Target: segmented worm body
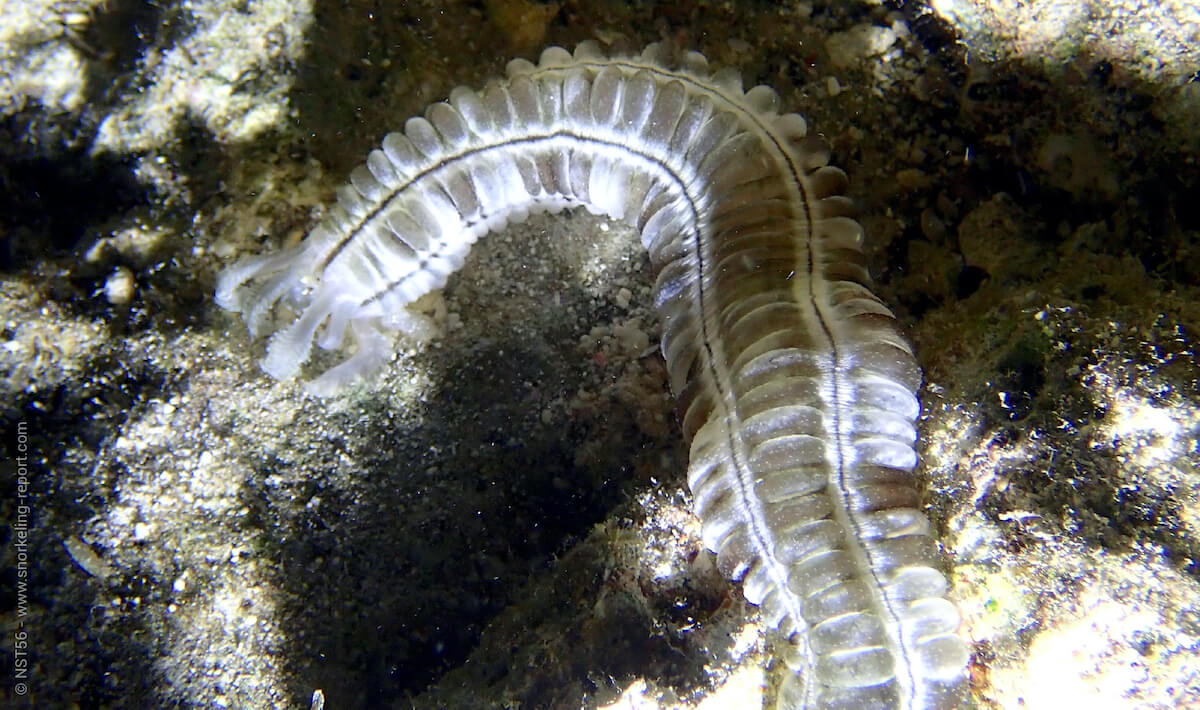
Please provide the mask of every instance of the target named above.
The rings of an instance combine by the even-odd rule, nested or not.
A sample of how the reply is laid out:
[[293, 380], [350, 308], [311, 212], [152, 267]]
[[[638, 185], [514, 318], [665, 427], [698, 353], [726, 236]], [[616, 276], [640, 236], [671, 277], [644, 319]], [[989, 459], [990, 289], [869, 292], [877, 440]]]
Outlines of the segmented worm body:
[[431, 327], [405, 306], [446, 282], [478, 237], [531, 213], [581, 206], [636, 226], [656, 272], [655, 303], [663, 328], [662, 349], [690, 450], [688, 479], [706, 546], [715, 552], [721, 572], [743, 584], [744, 594], [789, 641], [776, 705], [783, 708], [931, 708], [961, 704], [967, 649], [957, 634], [959, 621], [913, 479], [920, 370], [889, 309], [871, 293], [859, 224], [850, 218], [844, 176], [796, 113], [780, 113], [777, 93], [762, 85], [745, 92], [736, 71], [710, 71], [704, 56], [654, 44], [637, 57], [608, 57], [593, 43], [546, 50], [537, 65], [520, 59], [509, 64], [507, 77], [478, 92], [460, 88], [394, 133], [355, 170], [326, 219], [298, 247], [245, 260], [220, 275], [216, 302], [243, 314], [252, 333], [262, 332], [278, 302], [287, 302], [298, 315], [271, 338], [262, 367], [277, 378], [292, 376], [307, 360], [314, 342], [324, 348], [339, 348], [348, 329], [357, 345], [355, 354], [308, 385], [327, 394], [388, 360], [395, 331], [421, 336]]

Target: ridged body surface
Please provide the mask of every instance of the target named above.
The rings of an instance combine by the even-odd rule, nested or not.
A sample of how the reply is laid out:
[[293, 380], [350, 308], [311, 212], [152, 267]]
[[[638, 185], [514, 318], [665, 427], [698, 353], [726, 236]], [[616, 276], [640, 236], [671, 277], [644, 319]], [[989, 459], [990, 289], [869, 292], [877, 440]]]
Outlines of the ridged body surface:
[[582, 206], [637, 226], [656, 272], [655, 301], [663, 326], [662, 348], [690, 450], [689, 479], [706, 546], [716, 552], [719, 567], [790, 641], [777, 703], [780, 708], [933, 708], [960, 704], [967, 655], [933, 538], [913, 481], [920, 370], [889, 309], [871, 293], [859, 225], [850, 218], [844, 178], [797, 114], [780, 114], [776, 92], [761, 86], [744, 93], [736, 71], [711, 72], [702, 56], [653, 45], [636, 58], [609, 58], [589, 42], [574, 52], [548, 48], [537, 65], [517, 59], [505, 78], [478, 92], [461, 88], [384, 140], [339, 194], [339, 203], [303, 243], [289, 251], [245, 260], [221, 274], [217, 303], [243, 313], [253, 333], [263, 330], [276, 303], [286, 301], [299, 315], [271, 340], [262, 366], [275, 377], [290, 377], [308, 358], [312, 344], [338, 348], [348, 328], [357, 344], [356, 354], [309, 385], [326, 393], [387, 361], [394, 331], [423, 336], [430, 326], [405, 306], [444, 283], [479, 236], [534, 212]]

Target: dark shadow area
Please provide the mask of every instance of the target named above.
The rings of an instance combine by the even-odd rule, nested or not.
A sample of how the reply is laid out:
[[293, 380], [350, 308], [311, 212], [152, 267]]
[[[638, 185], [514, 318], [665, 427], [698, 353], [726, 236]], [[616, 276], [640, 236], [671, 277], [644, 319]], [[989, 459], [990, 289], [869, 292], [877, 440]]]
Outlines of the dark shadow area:
[[86, 60], [88, 105], [111, 105], [143, 79], [138, 71], [148, 52], [169, 47], [194, 29], [186, 6], [149, 0], [108, 0], [86, 16], [86, 22], [64, 25], [64, 37]]
[[[113, 707], [150, 707], [156, 704], [159, 679], [152, 662], [164, 654], [163, 640], [146, 626], [132, 601], [117, 609], [107, 603], [114, 598], [150, 602], [165, 591], [143, 575], [91, 576], [68, 551], [65, 542], [109, 504], [116, 472], [64, 452], [88, 445], [102, 450], [121, 422], [164, 384], [157, 373], [130, 373], [119, 383], [115, 374], [62, 387], [50, 405], [26, 402], [19, 413], [7, 409], [0, 418], [4, 446], [0, 480], [0, 613], [19, 617], [26, 639], [28, 695], [14, 693], [15, 672], [5, 677], [3, 694], [12, 699], [12, 707], [76, 707], [86, 710]], [[13, 650], [7, 643], [0, 660], [15, 670]], [[66, 475], [81, 468], [91, 470], [92, 476]], [[72, 658], [51, 658], [69, 648]]]
[[[565, 564], [577, 575], [579, 608], [561, 608], [562, 599], [547, 600], [547, 639], [533, 629], [513, 630], [510, 656], [529, 650], [521, 645], [557, 643], [564, 617], [578, 621], [576, 642], [595, 651], [590, 656], [573, 647], [571, 658], [586, 658], [587, 667], [562, 667], [549, 658], [542, 668], [513, 668], [497, 657], [494, 673], [525, 675], [529, 706], [544, 707], [552, 696], [569, 705], [596, 692], [596, 678], [630, 679], [648, 667], [668, 667], [682, 688], [704, 686], [703, 666], [682, 663], [677, 639], [653, 627], [657, 621], [634, 609], [596, 621], [591, 611], [603, 583], [604, 559], [556, 561], [649, 484], [645, 477], [669, 459], [681, 476], [686, 455], [674, 425], [652, 437], [638, 425], [644, 411], [614, 403], [610, 391], [591, 414], [568, 404], [582, 387], [601, 387], [596, 362], [579, 348], [580, 324], [611, 321], [612, 305], [563, 285], [565, 274], [553, 268], [505, 275], [521, 282], [476, 284], [478, 271], [493, 261], [487, 238], [478, 245], [451, 291], [477, 305], [463, 315], [464, 329], [444, 338], [427, 401], [414, 410], [400, 411], [370, 397], [337, 414], [311, 409], [312, 426], [353, 431], [352, 445], [331, 434], [328, 449], [316, 455], [335, 471], [342, 455], [363, 465], [350, 490], [313, 480], [310, 489], [281, 498], [262, 488], [249, 502], [264, 521], [278, 520], [292, 498], [320, 497], [320, 510], [291, 517], [272, 533], [280, 548], [263, 552], [278, 557], [289, 606], [282, 611], [292, 643], [284, 655], [293, 677], [308, 679], [310, 689], [297, 689], [297, 703], [313, 688], [322, 688], [328, 700], [343, 707], [398, 707], [465, 661], [477, 648], [482, 630], [509, 606], [528, 600], [522, 595], [555, 564]], [[566, 263], [574, 249], [540, 235], [515, 249], [527, 258]], [[521, 325], [507, 321], [512, 313], [552, 299], [557, 305], [525, 316]], [[654, 599], [665, 616], [678, 615], [679, 599]], [[686, 609], [711, 608], [720, 600], [704, 599]], [[261, 462], [263, 478], [281, 463]]]
[[[49, 124], [66, 118], [62, 126], [34, 125], [48, 118], [39, 107], [7, 118], [0, 126], [0, 165], [0, 236], [0, 270], [11, 272], [27, 269], [44, 260], [60, 257], [74, 249], [95, 226], [116, 217], [149, 200], [133, 173], [134, 159], [125, 157], [106, 156], [95, 158], [89, 156], [90, 139], [68, 143], [52, 139], [46, 146], [46, 133], [87, 131], [94, 136], [95, 126], [86, 127], [79, 117], [50, 118]], [[36, 130], [42, 132], [41, 137], [30, 134]]]
[[[315, 20], [305, 37], [311, 59], [296, 68], [296, 82], [289, 98], [297, 113], [297, 124], [303, 127], [300, 147], [325, 165], [331, 175], [345, 175], [362, 162], [370, 149], [377, 148], [387, 132], [401, 131], [407, 118], [421, 115], [429, 104], [446, 99], [450, 89], [457, 85], [481, 87], [490, 79], [503, 75], [506, 62], [520, 55], [535, 60], [543, 46], [518, 48], [511, 46], [493, 24], [485, 6], [477, 12], [435, 13], [420, 5], [369, 0], [350, 3], [318, 0], [313, 9]], [[567, 19], [576, 9], [563, 8], [549, 25], [551, 33], [545, 43], [571, 47], [591, 35], [588, 28], [596, 25]], [[454, 58], [446, 57], [447, 47], [453, 47]], [[363, 23], [362, 16], [369, 13], [371, 22]]]
[[[836, 140], [834, 160], [852, 176], [851, 187], [862, 217], [888, 212], [907, 215], [902, 232], [872, 246], [872, 273], [890, 296], [891, 281], [925, 265], [909, 264], [912, 242], [924, 242], [958, 253], [958, 267], [943, 274], [950, 288], [896, 291], [892, 303], [901, 317], [913, 318], [974, 295], [983, 281], [997, 276], [964, 256], [955, 234], [963, 216], [1002, 192], [1012, 197], [1013, 211], [1033, 227], [1020, 244], [1045, 253], [1038, 268], [1007, 274], [1004, 284], [1036, 284], [1044, 269], [1070, 257], [1069, 249], [1085, 247], [1092, 253], [1134, 256], [1150, 277], [1190, 284], [1200, 280], [1195, 247], [1186, 236], [1199, 225], [1196, 194], [1200, 193], [1200, 165], [1191, 149], [1170, 139], [1161, 120], [1148, 110], [1155, 97], [1182, 87], [1151, 85], [1131, 75], [1114, 77], [1106, 59], [1080, 59], [1062, 71], [1079, 82], [1065, 87], [1046, 78], [1041, 63], [1020, 60], [989, 64], [986, 76], [964, 77], [966, 84], [953, 83], [954, 74], [930, 67], [931, 79], [923, 96], [901, 95], [886, 109], [898, 116], [895, 133], [858, 142], [842, 153]], [[853, 170], [866, 151], [881, 151], [898, 142], [915, 144], [939, 157], [931, 171], [924, 161], [919, 183], [897, 189], [892, 175], [876, 176]], [[1128, 296], [1106, 292], [1098, 273], [1096, 284], [1070, 285], [1072, 297], [1093, 303]], [[1065, 247], [1079, 226], [1103, 225], [1103, 236], [1080, 246]], [[937, 126], [938, 142], [929, 146], [923, 137], [929, 126]]]
[[59, 35], [16, 41], [30, 47], [51, 42], [69, 45], [82, 61], [85, 77], [81, 107], [77, 113], [54, 112], [35, 104], [4, 118], [0, 125], [0, 270], [15, 271], [70, 253], [97, 226], [153, 201], [133, 172], [136, 156], [93, 155], [90, 150], [103, 117], [143, 78], [140, 65], [148, 50], [164, 50], [191, 29], [185, 11], [172, 5], [145, 0], [111, 0], [89, 14], [64, 11]]

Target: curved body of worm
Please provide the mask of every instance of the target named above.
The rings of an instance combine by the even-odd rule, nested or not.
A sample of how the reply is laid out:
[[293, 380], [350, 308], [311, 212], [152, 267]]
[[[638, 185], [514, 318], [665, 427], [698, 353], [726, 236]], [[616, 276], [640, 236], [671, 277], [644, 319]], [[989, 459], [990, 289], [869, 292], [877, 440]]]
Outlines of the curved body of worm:
[[828, 152], [797, 114], [780, 113], [777, 93], [764, 85], [744, 91], [736, 71], [710, 71], [704, 56], [654, 44], [636, 57], [608, 57], [592, 42], [573, 52], [550, 47], [537, 63], [512, 61], [506, 76], [480, 91], [459, 88], [385, 140], [352, 175], [324, 221], [295, 249], [242, 261], [220, 275], [217, 303], [243, 313], [251, 332], [262, 332], [278, 302], [286, 301], [298, 315], [271, 338], [262, 367], [276, 377], [292, 376], [309, 357], [312, 344], [338, 348], [348, 330], [357, 344], [356, 354], [309, 384], [318, 393], [330, 392], [387, 361], [395, 331], [421, 336], [429, 326], [405, 306], [446, 282], [479, 236], [536, 212], [580, 206], [635, 225], [656, 271], [655, 303], [663, 325], [662, 348], [691, 452], [688, 477], [707, 546], [717, 553], [718, 566], [789, 640], [777, 703], [780, 708], [935, 708], [961, 705], [968, 648], [957, 634], [959, 619], [913, 479], [920, 370], [889, 309], [873, 295], [862, 250], [863, 230], [849, 215], [845, 174], [828, 164]]

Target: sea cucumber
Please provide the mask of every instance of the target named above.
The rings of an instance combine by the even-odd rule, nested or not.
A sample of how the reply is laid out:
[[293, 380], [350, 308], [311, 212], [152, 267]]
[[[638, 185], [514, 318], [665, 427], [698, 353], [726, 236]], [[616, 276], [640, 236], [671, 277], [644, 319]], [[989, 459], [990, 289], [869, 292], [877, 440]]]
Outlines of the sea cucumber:
[[581, 206], [636, 226], [656, 272], [655, 303], [663, 327], [662, 348], [690, 452], [688, 479], [706, 546], [716, 552], [718, 566], [788, 641], [775, 704], [781, 708], [929, 708], [961, 705], [968, 654], [928, 522], [913, 478], [920, 369], [890, 310], [873, 295], [862, 249], [863, 230], [849, 215], [845, 173], [828, 164], [829, 153], [798, 114], [779, 112], [780, 97], [765, 85], [744, 92], [739, 73], [729, 69], [711, 72], [703, 55], [655, 44], [636, 57], [610, 57], [587, 41], [571, 53], [553, 46], [535, 64], [515, 59], [502, 79], [477, 92], [461, 87], [385, 139], [338, 193], [338, 203], [305, 241], [288, 251], [245, 259], [221, 273], [216, 294], [218, 305], [242, 313], [252, 334], [265, 331], [273, 312], [296, 314], [269, 342], [262, 368], [277, 378], [293, 376], [308, 359], [314, 342], [326, 350], [340, 347], [349, 329], [357, 352], [309, 384], [311, 391], [328, 394], [386, 363], [395, 333], [426, 337], [432, 325], [406, 306], [447, 281], [478, 237], [535, 212]]

